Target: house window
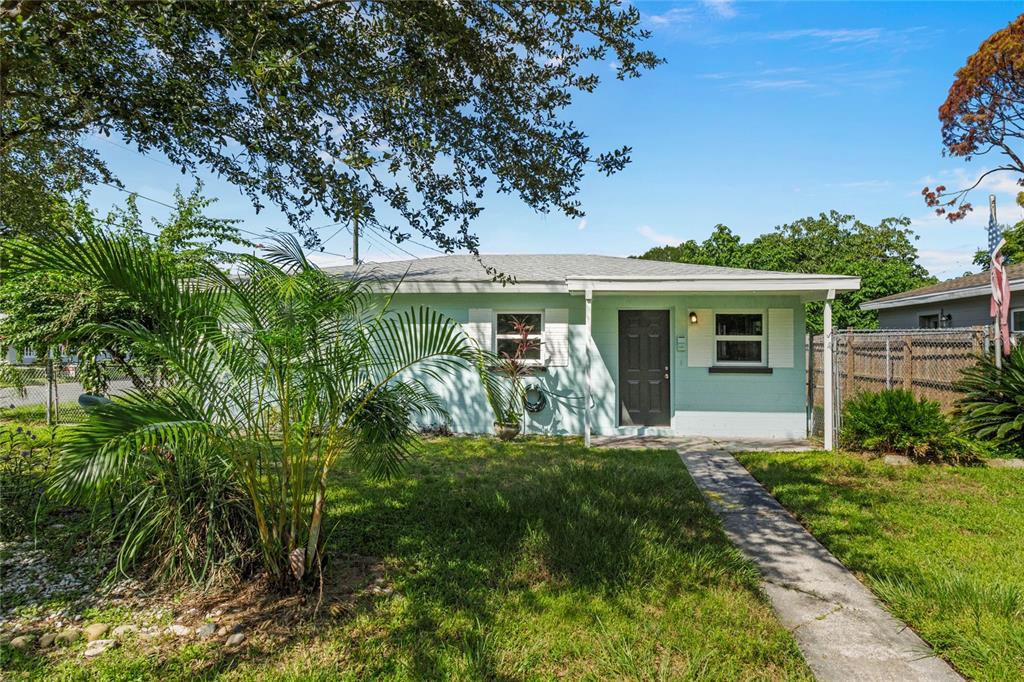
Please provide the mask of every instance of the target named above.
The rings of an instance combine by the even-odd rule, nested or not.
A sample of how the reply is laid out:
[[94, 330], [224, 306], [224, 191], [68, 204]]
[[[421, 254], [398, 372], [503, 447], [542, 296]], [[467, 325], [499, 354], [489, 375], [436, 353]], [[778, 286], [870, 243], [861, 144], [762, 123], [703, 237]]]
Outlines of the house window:
[[940, 316], [937, 314], [929, 314], [927, 315], [920, 315], [918, 329], [940, 329]]
[[722, 313], [715, 315], [715, 333], [716, 363], [721, 364], [764, 364], [764, 316], [760, 313]]
[[1012, 309], [1010, 315], [1010, 328], [1013, 333], [1024, 333], [1024, 308]]
[[503, 358], [514, 358], [534, 362], [540, 362], [541, 358], [542, 324], [542, 313], [533, 313], [519, 312], [515, 313], [497, 313], [496, 318], [496, 353]]

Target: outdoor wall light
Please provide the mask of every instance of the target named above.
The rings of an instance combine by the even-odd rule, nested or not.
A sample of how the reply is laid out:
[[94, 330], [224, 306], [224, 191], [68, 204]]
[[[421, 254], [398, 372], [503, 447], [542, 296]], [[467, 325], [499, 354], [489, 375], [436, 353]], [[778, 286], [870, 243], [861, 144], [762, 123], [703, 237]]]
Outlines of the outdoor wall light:
[[689, 314], [689, 320], [691, 324], [695, 324], [698, 322], [698, 318], [696, 312], [692, 311]]

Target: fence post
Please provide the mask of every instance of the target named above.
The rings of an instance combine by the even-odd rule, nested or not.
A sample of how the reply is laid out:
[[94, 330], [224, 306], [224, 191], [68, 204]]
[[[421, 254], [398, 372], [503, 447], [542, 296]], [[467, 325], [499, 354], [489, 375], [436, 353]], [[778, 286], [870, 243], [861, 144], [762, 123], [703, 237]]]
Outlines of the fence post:
[[[52, 369], [53, 381], [53, 422], [55, 425], [59, 423], [60, 419], [59, 414], [59, 371], [61, 364], [61, 358], [60, 351], [58, 350], [56, 367]], [[51, 354], [51, 366], [53, 366], [53, 360]]]
[[807, 383], [807, 411], [806, 428], [808, 436], [813, 435], [814, 427], [813, 419], [814, 417], [814, 383], [815, 379], [814, 372], [814, 335], [809, 333], [805, 335]]
[[48, 426], [53, 426], [52, 400], [54, 389], [54, 382], [52, 356], [52, 348], [47, 350], [45, 369], [47, 389], [46, 399], [45, 414], [46, 422]]
[[824, 329], [823, 346], [823, 382], [824, 414], [824, 448], [829, 451], [834, 450], [835, 430], [835, 402], [834, 339], [834, 330], [832, 326], [832, 301], [834, 297], [834, 291], [829, 291], [824, 304], [823, 325]]
[[891, 389], [892, 385], [892, 369], [891, 346], [891, 338], [886, 334], [885, 341], [885, 383], [886, 389]]
[[912, 391], [913, 387], [913, 338], [907, 335], [904, 339], [905, 350], [904, 363], [903, 389]]
[[854, 336], [852, 328], [847, 328], [846, 333], [846, 380], [845, 384], [847, 393], [851, 394], [855, 393], [856, 369], [854, 340]]

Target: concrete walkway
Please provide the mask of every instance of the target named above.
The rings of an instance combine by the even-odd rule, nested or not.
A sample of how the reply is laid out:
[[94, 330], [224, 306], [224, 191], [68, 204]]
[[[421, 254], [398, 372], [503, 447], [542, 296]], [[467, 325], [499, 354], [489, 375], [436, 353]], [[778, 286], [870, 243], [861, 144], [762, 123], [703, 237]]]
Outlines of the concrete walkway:
[[763, 449], [795, 449], [800, 443], [775, 444], [765, 443], [718, 443], [685, 439], [675, 445], [698, 487], [720, 518], [731, 541], [758, 566], [765, 581], [764, 587], [782, 623], [793, 633], [806, 660], [818, 681], [867, 681], [886, 680], [939, 682], [963, 679], [932, 652], [929, 646], [904, 624], [890, 615], [868, 589], [804, 529], [739, 463], [728, 451]]

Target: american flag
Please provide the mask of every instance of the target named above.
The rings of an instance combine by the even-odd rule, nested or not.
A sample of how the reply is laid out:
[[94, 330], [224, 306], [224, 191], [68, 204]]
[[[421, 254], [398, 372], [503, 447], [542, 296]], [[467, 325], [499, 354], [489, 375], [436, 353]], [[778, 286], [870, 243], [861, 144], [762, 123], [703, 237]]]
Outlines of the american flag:
[[990, 217], [988, 225], [988, 254], [994, 254], [1003, 234], [1003, 228], [998, 224], [996, 216], [996, 199], [995, 195], [989, 195]]
[[995, 197], [990, 195], [990, 217], [988, 229], [991, 260], [990, 275], [992, 294], [990, 309], [990, 314], [995, 320], [1004, 355], [1009, 355], [1012, 347], [1009, 327], [1010, 293], [1007, 273], [1005, 269], [1002, 249], [1005, 245], [1005, 240], [1002, 235], [1002, 230], [996, 221]]

